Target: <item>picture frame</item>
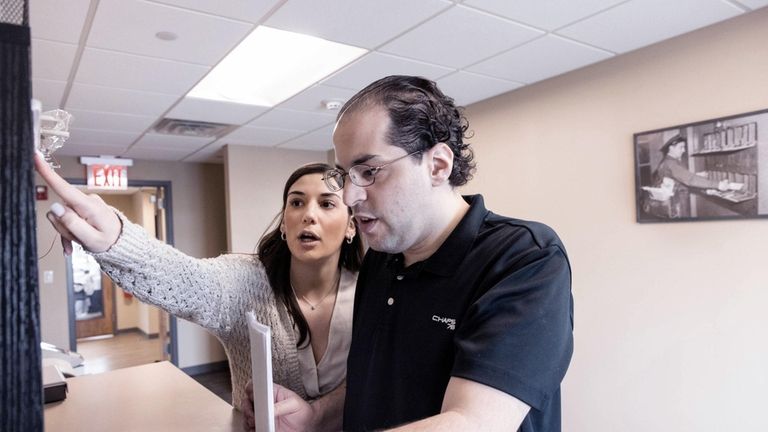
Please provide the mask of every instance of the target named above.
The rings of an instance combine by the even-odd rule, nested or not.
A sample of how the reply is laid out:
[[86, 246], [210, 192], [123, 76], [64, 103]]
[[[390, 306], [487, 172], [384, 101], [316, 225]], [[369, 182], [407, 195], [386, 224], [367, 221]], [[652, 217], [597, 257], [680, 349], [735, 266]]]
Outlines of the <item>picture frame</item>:
[[637, 223], [655, 223], [754, 218], [768, 217], [768, 109], [635, 133], [633, 137], [635, 168], [636, 217]]

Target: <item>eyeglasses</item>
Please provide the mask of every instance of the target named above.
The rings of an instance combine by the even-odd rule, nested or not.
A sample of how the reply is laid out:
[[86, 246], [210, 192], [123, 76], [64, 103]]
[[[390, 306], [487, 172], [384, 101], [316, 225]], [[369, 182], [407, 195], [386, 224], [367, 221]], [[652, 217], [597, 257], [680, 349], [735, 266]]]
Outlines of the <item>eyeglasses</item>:
[[422, 152], [422, 149], [405, 155], [384, 164], [377, 166], [372, 166], [364, 164], [358, 164], [351, 167], [348, 172], [340, 169], [333, 169], [326, 171], [323, 179], [328, 188], [332, 191], [335, 192], [343, 189], [345, 184], [345, 176], [349, 176], [350, 181], [354, 184], [360, 187], [366, 187], [374, 184], [376, 174], [382, 169], [396, 162], [405, 158]]

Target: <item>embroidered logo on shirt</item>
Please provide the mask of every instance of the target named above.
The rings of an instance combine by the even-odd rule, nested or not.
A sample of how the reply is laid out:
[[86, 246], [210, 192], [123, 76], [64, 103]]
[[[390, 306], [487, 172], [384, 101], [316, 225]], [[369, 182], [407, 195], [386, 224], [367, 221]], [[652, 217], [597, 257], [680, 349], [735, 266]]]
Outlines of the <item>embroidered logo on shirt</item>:
[[446, 324], [448, 330], [455, 330], [456, 324], [456, 319], [452, 318], [448, 318], [440, 317], [436, 315], [433, 315], [431, 320], [437, 322], [441, 323]]

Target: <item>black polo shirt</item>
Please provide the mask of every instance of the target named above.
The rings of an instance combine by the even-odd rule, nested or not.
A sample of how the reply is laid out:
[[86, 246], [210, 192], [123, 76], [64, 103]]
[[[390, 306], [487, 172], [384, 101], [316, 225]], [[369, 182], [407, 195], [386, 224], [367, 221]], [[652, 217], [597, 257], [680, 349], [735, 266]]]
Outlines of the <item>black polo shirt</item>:
[[344, 416], [344, 430], [353, 431], [392, 427], [438, 414], [450, 376], [466, 378], [504, 391], [532, 407], [520, 431], [560, 431], [560, 384], [566, 372], [573, 351], [571, 277], [570, 267], [563, 245], [553, 230], [542, 224], [503, 217], [486, 210], [481, 195], [465, 197], [471, 208], [441, 247], [429, 259], [403, 268], [403, 256], [368, 251], [359, 275], [355, 301], [352, 341], [348, 359], [347, 388]]

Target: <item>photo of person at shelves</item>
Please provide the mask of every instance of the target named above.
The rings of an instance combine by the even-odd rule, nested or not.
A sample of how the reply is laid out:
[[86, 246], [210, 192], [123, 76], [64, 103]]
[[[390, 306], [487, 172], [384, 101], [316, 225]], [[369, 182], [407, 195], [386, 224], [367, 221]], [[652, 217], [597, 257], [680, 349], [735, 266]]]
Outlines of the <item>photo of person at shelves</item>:
[[[73, 241], [83, 246], [109, 276], [125, 290], [143, 302], [154, 305], [175, 316], [200, 325], [219, 339], [227, 353], [232, 381], [232, 401], [234, 408], [251, 410], [245, 387], [252, 377], [247, 313], [253, 309], [258, 320], [271, 328], [274, 381], [309, 400], [336, 391], [344, 391], [347, 357], [350, 346], [355, 288], [364, 250], [349, 208], [342, 200], [341, 192], [329, 189], [322, 177], [334, 167], [324, 163], [313, 163], [298, 168], [287, 178], [282, 195], [282, 208], [268, 232], [260, 239], [256, 253], [227, 253], [214, 258], [195, 258], [151, 237], [144, 230], [95, 195], [86, 195], [63, 179], [38, 155], [35, 160], [36, 169], [63, 201], [52, 205], [47, 217], [61, 236], [65, 254], [72, 254]], [[327, 408], [330, 415], [341, 417], [341, 404]]]
[[667, 140], [660, 150], [664, 156], [654, 172], [652, 187], [643, 187], [647, 194], [643, 204], [643, 211], [656, 217], [673, 218], [690, 217], [690, 192], [696, 190], [710, 194], [715, 190], [722, 192], [741, 189], [743, 185], [730, 182], [726, 179], [720, 180], [713, 180], [690, 171], [684, 164], [682, 159], [687, 150], [687, 142], [686, 138], [678, 134]]

